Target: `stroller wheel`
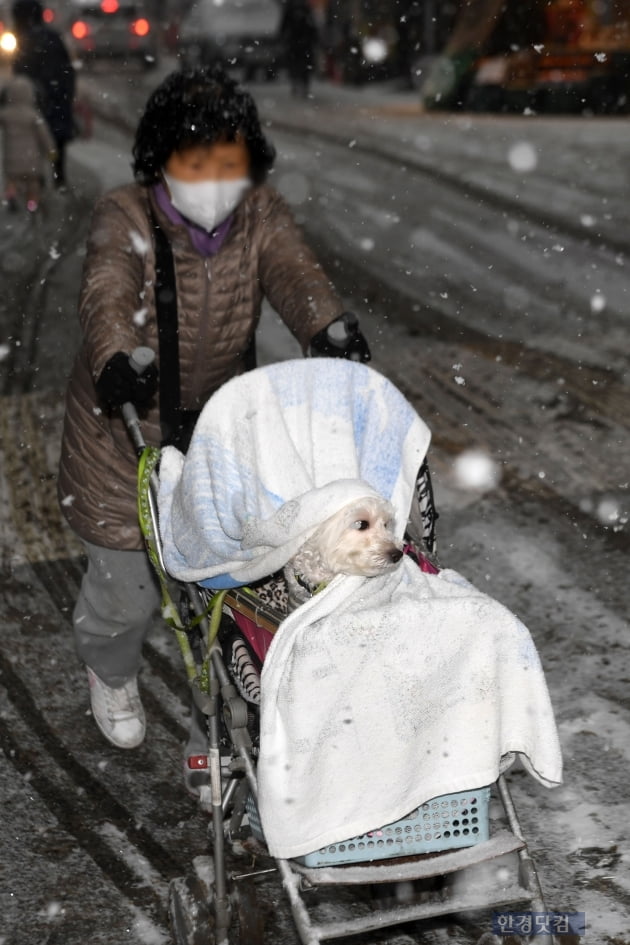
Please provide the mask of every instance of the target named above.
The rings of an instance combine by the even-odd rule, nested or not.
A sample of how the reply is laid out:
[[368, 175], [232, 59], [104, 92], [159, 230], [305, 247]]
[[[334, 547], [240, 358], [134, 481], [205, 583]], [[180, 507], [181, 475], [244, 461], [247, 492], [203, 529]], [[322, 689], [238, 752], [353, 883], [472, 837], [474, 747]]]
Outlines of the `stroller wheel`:
[[193, 875], [173, 879], [169, 885], [168, 912], [175, 945], [215, 945], [214, 929], [214, 919], [211, 907], [212, 892], [196, 871]]
[[253, 882], [245, 880], [240, 882], [238, 888], [238, 905], [239, 937], [240, 945], [264, 945], [264, 926], [262, 914], [260, 910], [255, 886]]

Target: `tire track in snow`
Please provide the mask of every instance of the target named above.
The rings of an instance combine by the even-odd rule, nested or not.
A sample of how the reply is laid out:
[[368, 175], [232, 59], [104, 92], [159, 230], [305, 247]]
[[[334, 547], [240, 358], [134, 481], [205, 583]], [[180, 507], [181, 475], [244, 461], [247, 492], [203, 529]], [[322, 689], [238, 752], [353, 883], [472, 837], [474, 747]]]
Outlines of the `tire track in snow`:
[[[9, 699], [30, 735], [41, 744], [43, 751], [34, 751], [4, 718], [0, 716], [0, 742], [5, 755], [15, 769], [23, 775], [28, 773], [29, 783], [61, 825], [127, 899], [161, 923], [163, 919], [164, 899], [149, 886], [138, 886], [138, 873], [127, 864], [130, 850], [166, 882], [184, 871], [187, 863], [160, 845], [144, 826], [133, 821], [129, 810], [116, 799], [90, 771], [75, 758], [48, 723], [36, 704], [30, 691], [7, 657], [0, 652], [0, 679]], [[125, 848], [121, 856], [103, 836], [109, 828], [103, 826], [104, 821], [112, 825], [111, 829], [123, 833], [126, 839]], [[68, 791], [51, 769], [51, 763], [80, 790]], [[99, 812], [99, 824], [94, 821], [94, 810]]]

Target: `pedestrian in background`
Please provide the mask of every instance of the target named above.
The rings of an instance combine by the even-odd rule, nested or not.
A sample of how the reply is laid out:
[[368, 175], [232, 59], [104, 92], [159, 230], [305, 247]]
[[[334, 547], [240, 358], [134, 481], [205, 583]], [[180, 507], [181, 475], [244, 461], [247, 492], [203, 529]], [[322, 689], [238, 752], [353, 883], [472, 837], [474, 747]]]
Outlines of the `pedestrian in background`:
[[284, 48], [285, 59], [293, 95], [305, 98], [308, 94], [315, 63], [315, 57], [318, 40], [318, 29], [308, 0], [287, 0], [281, 22], [280, 33]]
[[9, 211], [17, 211], [21, 204], [31, 213], [36, 211], [40, 204], [42, 189], [50, 172], [50, 162], [55, 158], [55, 145], [46, 123], [37, 108], [35, 88], [30, 80], [23, 76], [16, 76], [9, 79], [2, 90], [0, 113], [0, 127], [2, 131], [2, 161], [4, 180], [4, 200]]
[[[252, 345], [265, 296], [307, 353], [369, 360], [368, 345], [305, 241], [284, 199], [265, 182], [276, 153], [263, 134], [254, 99], [220, 69], [171, 73], [153, 93], [139, 122], [133, 150], [136, 181], [105, 194], [95, 207], [89, 234], [79, 302], [83, 337], [68, 386], [58, 485], [61, 507], [70, 525], [84, 542], [88, 563], [73, 616], [76, 649], [87, 668], [93, 717], [107, 740], [120, 748], [135, 748], [145, 736], [145, 717], [137, 685], [143, 641], [159, 615], [160, 593], [145, 550], [137, 513], [137, 459], [119, 409], [128, 400], [141, 410], [145, 440], [150, 445], [174, 444], [184, 451], [196, 417], [213, 392], [228, 380], [253, 366]], [[137, 346], [148, 346], [157, 353], [157, 368], [138, 376], [128, 358]]]
[[47, 123], [54, 140], [56, 156], [53, 169], [53, 181], [56, 187], [60, 188], [66, 185], [65, 154], [67, 144], [74, 136], [73, 105], [75, 86], [75, 73], [66, 48], [59, 34], [45, 24], [43, 18], [43, 8], [40, 0], [16, 0], [12, 8], [13, 22], [18, 45], [13, 64], [13, 73], [28, 77], [35, 85], [39, 107]]

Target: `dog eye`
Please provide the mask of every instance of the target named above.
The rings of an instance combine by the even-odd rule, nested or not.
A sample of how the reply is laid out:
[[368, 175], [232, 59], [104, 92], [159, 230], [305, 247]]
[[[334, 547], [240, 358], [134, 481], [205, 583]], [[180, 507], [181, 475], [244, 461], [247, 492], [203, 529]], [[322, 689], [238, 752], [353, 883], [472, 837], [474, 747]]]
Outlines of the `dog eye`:
[[358, 520], [353, 523], [351, 527], [358, 530], [367, 530], [370, 526], [368, 520]]

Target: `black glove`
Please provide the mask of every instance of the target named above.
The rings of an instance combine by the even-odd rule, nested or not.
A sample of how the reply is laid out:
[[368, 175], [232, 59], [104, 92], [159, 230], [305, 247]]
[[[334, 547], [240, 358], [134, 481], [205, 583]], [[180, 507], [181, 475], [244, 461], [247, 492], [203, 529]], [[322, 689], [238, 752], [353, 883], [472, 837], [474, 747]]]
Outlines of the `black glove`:
[[111, 408], [120, 406], [126, 402], [130, 402], [139, 408], [146, 407], [153, 397], [157, 389], [158, 371], [155, 364], [148, 365], [140, 376], [130, 364], [129, 355], [123, 352], [118, 352], [109, 359], [96, 383], [96, 391], [102, 402]]
[[351, 360], [365, 363], [371, 360], [370, 350], [367, 342], [360, 330], [357, 316], [349, 311], [344, 313], [319, 332], [311, 339], [310, 348], [310, 355], [316, 357], [341, 357]]

